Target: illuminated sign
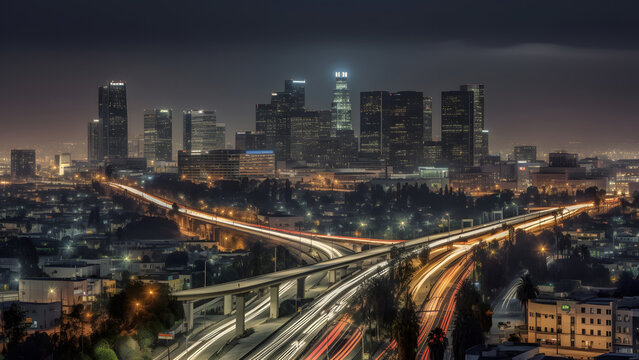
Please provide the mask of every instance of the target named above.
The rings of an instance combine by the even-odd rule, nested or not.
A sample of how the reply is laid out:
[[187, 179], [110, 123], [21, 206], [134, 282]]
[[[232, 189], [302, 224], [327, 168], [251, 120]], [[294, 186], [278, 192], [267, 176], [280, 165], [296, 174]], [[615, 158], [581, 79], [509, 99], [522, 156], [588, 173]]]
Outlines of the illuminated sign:
[[111, 82], [110, 85], [113, 86], [123, 86], [126, 85], [122, 82]]
[[305, 84], [305, 80], [294, 80], [291, 82], [298, 84]]
[[526, 171], [526, 167], [519, 167], [519, 170], [522, 171]]
[[165, 110], [163, 109], [159, 111], [162, 113], [168, 113], [169, 111], [170, 110]]
[[270, 95], [275, 96], [279, 95], [278, 94], [274, 92]]
[[248, 150], [244, 153], [247, 154], [272, 154], [274, 153], [273, 150]]
[[569, 312], [571, 308], [570, 309], [570, 305], [566, 304], [562, 304], [561, 306], [561, 310], [567, 312]]
[[335, 72], [335, 76], [338, 78], [346, 78], [348, 77], [348, 73], [346, 72]]

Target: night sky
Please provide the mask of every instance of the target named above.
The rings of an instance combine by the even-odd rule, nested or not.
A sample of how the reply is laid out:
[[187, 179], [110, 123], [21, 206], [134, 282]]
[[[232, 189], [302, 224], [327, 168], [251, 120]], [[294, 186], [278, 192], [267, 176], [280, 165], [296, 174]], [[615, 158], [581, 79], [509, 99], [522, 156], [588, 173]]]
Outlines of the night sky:
[[[441, 90], [456, 90], [461, 83], [480, 82], [486, 84], [486, 126], [490, 131], [491, 152], [509, 152], [514, 144], [538, 144], [545, 151], [563, 149], [583, 151], [610, 148], [639, 149], [637, 134], [639, 86], [639, 2], [635, 1], [285, 1], [143, 1], [139, 0], [69, 1], [2, 0], [0, 6], [0, 152], [15, 147], [31, 147], [49, 143], [86, 141], [86, 123], [97, 116], [97, 86], [109, 80], [126, 80], [128, 87], [129, 137], [142, 132], [143, 108], [166, 107], [174, 108], [174, 138], [178, 147], [181, 136], [181, 111], [188, 108], [217, 109], [218, 121], [227, 123], [227, 142], [232, 142], [234, 130], [254, 129], [254, 104], [269, 101], [269, 92], [282, 89], [284, 78], [307, 79], [307, 105], [315, 109], [329, 109], [334, 71], [348, 71], [351, 76], [354, 127], [359, 129], [359, 92], [371, 90], [420, 90], [435, 98], [435, 135], [439, 136], [439, 103]], [[82, 158], [86, 153], [76, 153], [73, 158]]]

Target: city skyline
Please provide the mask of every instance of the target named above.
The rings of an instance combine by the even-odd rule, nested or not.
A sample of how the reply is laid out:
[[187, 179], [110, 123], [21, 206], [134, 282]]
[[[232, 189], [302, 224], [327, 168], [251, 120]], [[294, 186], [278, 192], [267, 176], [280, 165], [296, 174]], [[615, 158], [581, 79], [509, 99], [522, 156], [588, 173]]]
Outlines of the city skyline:
[[[483, 83], [487, 85], [486, 128], [491, 130], [491, 150], [502, 152], [518, 144], [534, 144], [547, 151], [569, 147], [563, 142], [574, 143], [570, 151], [605, 148], [610, 141], [635, 151], [636, 141], [615, 130], [634, 125], [633, 105], [639, 73], [632, 65], [639, 57], [639, 53], [628, 35], [638, 26], [627, 17], [638, 6], [626, 1], [604, 7], [592, 2], [580, 2], [580, 6], [559, 8], [554, 16], [542, 13], [544, 3], [532, 8], [519, 4], [505, 4], [516, 26], [489, 13], [494, 5], [467, 4], [468, 12], [484, 16], [484, 27], [464, 25], [446, 32], [445, 20], [454, 17], [449, 5], [404, 3], [387, 17], [398, 30], [415, 30], [400, 41], [394, 41], [392, 32], [370, 29], [370, 34], [363, 34], [365, 20], [375, 16], [355, 3], [340, 6], [344, 14], [364, 13], [345, 24], [338, 41], [330, 41], [328, 35], [338, 33], [314, 18], [309, 25], [291, 32], [290, 42], [277, 39], [264, 40], [255, 31], [260, 25], [279, 30], [298, 21], [279, 13], [283, 5], [265, 9], [282, 23], [267, 23], [257, 15], [263, 7], [247, 10], [256, 24], [243, 29], [234, 26], [227, 39], [212, 35], [198, 25], [194, 30], [181, 29], [175, 36], [166, 36], [165, 30], [149, 35], [149, 30], [136, 25], [135, 14], [156, 30], [161, 22], [153, 17], [170, 18], [167, 8], [150, 6], [150, 14], [142, 13], [142, 3], [127, 9], [127, 16], [113, 20], [120, 25], [112, 34], [89, 24], [95, 42], [87, 42], [79, 29], [88, 25], [66, 14], [59, 14], [65, 25], [47, 27], [51, 21], [41, 9], [33, 10], [28, 20], [19, 15], [20, 5], [7, 9], [2, 30], [7, 35], [0, 39], [8, 56], [3, 59], [0, 118], [6, 125], [0, 137], [3, 153], [13, 148], [47, 143], [52, 135], [64, 142], [85, 141], [86, 123], [97, 116], [95, 96], [88, 90], [109, 80], [127, 80], [129, 99], [129, 132], [133, 135], [143, 132], [143, 112], [145, 108], [172, 108], [176, 113], [193, 108], [216, 109], [220, 121], [227, 124], [227, 134], [253, 129], [253, 105], [265, 102], [264, 93], [279, 89], [282, 79], [306, 79], [307, 103], [312, 110], [330, 107], [335, 71], [348, 71], [351, 94], [379, 89], [391, 91], [420, 91], [433, 98], [433, 104], [440, 104], [439, 92], [467, 83]], [[244, 22], [233, 5], [219, 5], [230, 14], [221, 23]], [[434, 20], [425, 24], [408, 21], [427, 9]], [[298, 5], [321, 16], [328, 16], [327, 6]], [[438, 133], [440, 110], [433, 106], [434, 132]], [[353, 112], [352, 117], [355, 134], [359, 133], [359, 112]], [[20, 32], [19, 19], [32, 26], [30, 32]], [[88, 18], [102, 24], [103, 14], [94, 14]], [[359, 96], [352, 96], [352, 108], [359, 108]], [[581, 25], [594, 18], [599, 20], [594, 27]], [[178, 122], [174, 128], [174, 137], [182, 133]], [[72, 14], [82, 10], [60, 6]], [[28, 138], [20, 135], [35, 128]]]

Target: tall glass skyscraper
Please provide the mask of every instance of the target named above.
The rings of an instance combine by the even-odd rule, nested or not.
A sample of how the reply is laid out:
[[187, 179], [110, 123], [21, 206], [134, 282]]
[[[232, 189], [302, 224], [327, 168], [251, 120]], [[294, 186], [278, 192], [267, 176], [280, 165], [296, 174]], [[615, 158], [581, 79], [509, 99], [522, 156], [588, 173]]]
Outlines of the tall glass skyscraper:
[[342, 133], [347, 132], [352, 132], [351, 108], [350, 93], [347, 86], [348, 74], [347, 72], [335, 72], [336, 82], [336, 86], [333, 92], [333, 98], [331, 108], [332, 121], [331, 126], [331, 136], [334, 137], [338, 136]]
[[468, 166], [472, 166], [474, 161], [474, 100], [473, 91], [447, 91], [442, 93], [441, 104], [441, 112], [442, 126], [441, 130], [442, 138], [442, 151], [444, 156], [450, 163], [453, 168], [460, 170]]
[[[473, 94], [473, 131], [474, 135], [473, 144], [474, 142], [473, 151], [473, 161], [474, 165], [479, 165], [482, 158], [488, 156], [488, 150], [487, 136], [483, 136], [484, 124], [484, 84], [466, 84], [460, 86], [460, 91], [471, 91]], [[487, 144], [484, 144], [485, 140]]]
[[144, 157], [153, 164], [158, 161], [165, 161], [167, 162], [172, 160], [172, 109], [145, 109], [144, 114]]
[[184, 150], [192, 152], [206, 152], [212, 150], [224, 148], [224, 144], [219, 144], [219, 138], [217, 135], [216, 110], [190, 110], [184, 112], [183, 116], [184, 126], [184, 134], [183, 138], [184, 144]]
[[98, 156], [101, 161], [106, 156], [117, 158], [126, 158], [128, 154], [128, 123], [126, 93], [126, 83], [122, 81], [115, 82], [111, 81], [106, 85], [99, 87], [99, 120], [102, 126], [100, 128], [100, 152]]
[[99, 119], [92, 119], [88, 124], [88, 134], [87, 143], [88, 147], [87, 152], [87, 158], [89, 162], [97, 162], [103, 160], [99, 158], [100, 148], [99, 149], [100, 142], [100, 128], [101, 124]]
[[387, 157], [387, 142], [388, 130], [384, 130], [385, 121], [388, 117], [390, 105], [389, 99], [391, 94], [387, 91], [360, 92], [360, 153], [364, 159], [379, 160]]
[[428, 96], [423, 96], [423, 123], [424, 121], [423, 130], [423, 142], [429, 142], [433, 140], [432, 123], [432, 97]]

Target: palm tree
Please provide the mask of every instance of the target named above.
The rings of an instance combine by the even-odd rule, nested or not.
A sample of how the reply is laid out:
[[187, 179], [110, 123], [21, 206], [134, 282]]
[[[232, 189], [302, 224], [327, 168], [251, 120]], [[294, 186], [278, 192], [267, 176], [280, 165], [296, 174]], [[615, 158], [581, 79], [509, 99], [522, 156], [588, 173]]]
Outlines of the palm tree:
[[415, 359], [416, 354], [416, 350], [419, 332], [419, 319], [417, 315], [415, 303], [413, 302], [409, 292], [405, 292], [403, 298], [403, 306], [398, 310], [395, 318], [392, 324], [392, 337], [397, 343], [398, 360], [408, 360]]
[[539, 294], [539, 289], [534, 283], [530, 274], [526, 273], [526, 274], [521, 276], [517, 283], [516, 295], [524, 311], [526, 327], [528, 330], [528, 314], [527, 309], [528, 301], [536, 298]]
[[430, 352], [430, 360], [443, 360], [445, 351], [448, 345], [448, 340], [444, 331], [439, 327], [437, 327], [429, 333], [427, 338], [427, 342]]

